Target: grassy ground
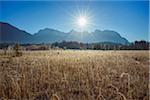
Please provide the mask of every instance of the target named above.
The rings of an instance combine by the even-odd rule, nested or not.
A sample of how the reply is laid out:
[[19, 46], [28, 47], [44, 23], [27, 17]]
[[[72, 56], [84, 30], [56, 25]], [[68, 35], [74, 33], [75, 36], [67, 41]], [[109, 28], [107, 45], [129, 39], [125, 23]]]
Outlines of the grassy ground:
[[149, 55], [148, 51], [84, 51], [76, 50], [78, 51], [68, 50], [51, 50], [49, 51], [27, 51], [23, 53], [23, 56], [19, 57], [13, 57], [9, 54], [10, 55], [4, 55], [1, 51], [0, 56], [0, 99], [10, 99], [23, 100], [27, 99], [34, 100], [34, 99], [38, 100], [48, 100], [53, 98], [53, 100], [148, 100], [149, 64]]

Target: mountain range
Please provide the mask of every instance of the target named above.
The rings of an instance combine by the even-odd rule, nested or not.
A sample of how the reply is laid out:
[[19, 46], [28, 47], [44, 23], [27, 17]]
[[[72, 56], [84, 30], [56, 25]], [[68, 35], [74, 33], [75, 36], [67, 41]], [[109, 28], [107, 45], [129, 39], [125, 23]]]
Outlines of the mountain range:
[[118, 32], [109, 30], [100, 31], [102, 30], [96, 30], [93, 32], [88, 32], [86, 31], [82, 32], [78, 32], [74, 30], [72, 30], [69, 32], [63, 32], [53, 29], [47, 28], [39, 30], [37, 33], [33, 34], [31, 34], [14, 26], [9, 24], [9, 23], [0, 22], [0, 43], [47, 43], [60, 42], [64, 40], [67, 41], [76, 41], [86, 43], [92, 43], [105, 42], [109, 42], [123, 44], [127, 44], [129, 43], [127, 39], [121, 36]]

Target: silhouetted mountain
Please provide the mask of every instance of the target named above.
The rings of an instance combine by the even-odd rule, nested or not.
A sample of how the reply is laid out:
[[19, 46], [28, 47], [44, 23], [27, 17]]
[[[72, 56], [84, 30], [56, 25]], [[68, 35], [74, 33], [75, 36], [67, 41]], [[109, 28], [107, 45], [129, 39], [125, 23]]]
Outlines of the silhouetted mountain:
[[71, 32], [66, 33], [51, 29], [46, 28], [46, 29], [41, 30], [37, 33], [35, 34], [35, 38], [37, 42], [57, 42], [55, 41], [59, 42], [64, 40], [69, 41], [76, 41], [86, 43], [104, 42], [110, 42], [123, 44], [127, 44], [129, 43], [128, 40], [120, 36], [120, 34], [114, 31], [106, 30], [102, 31], [98, 30], [94, 30], [96, 31], [89, 33], [91, 32], [78, 32], [74, 30], [69, 31]]
[[46, 28], [39, 31], [33, 35], [30, 34], [11, 25], [6, 23], [2, 23], [1, 21], [0, 26], [0, 42], [2, 43], [6, 42], [5, 43], [19, 42], [17, 43], [47, 43], [60, 42], [64, 40], [67, 41], [75, 41], [85, 43], [105, 42], [109, 42], [123, 44], [127, 44], [129, 43], [128, 40], [120, 36], [120, 34], [114, 31], [106, 30], [102, 31], [98, 30], [93, 31], [95, 32], [78, 32], [74, 30], [71, 30], [71, 31], [67, 33], [52, 29]]
[[58, 42], [62, 41], [65, 37], [66, 33], [62, 32], [61, 32], [57, 30], [46, 28], [39, 31], [39, 32], [34, 34], [33, 39], [33, 41], [31, 42], [38, 43], [47, 43]]
[[95, 43], [96, 42], [110, 42], [115, 43], [128, 44], [129, 43], [128, 40], [120, 36], [120, 34], [114, 31], [108, 30], [101, 31], [99, 30], [94, 30], [96, 31], [91, 34], [95, 34], [94, 35], [96, 39]]
[[109, 42], [116, 43], [127, 44], [129, 43], [128, 40], [120, 36], [120, 34], [114, 31], [106, 30], [102, 31], [98, 30], [94, 30], [96, 31], [89, 33], [91, 32], [85, 32], [87, 31], [80, 33], [82, 32], [77, 32], [73, 30], [71, 31], [70, 31], [66, 40], [73, 41], [71, 40], [75, 41], [79, 41], [85, 43], [89, 43], [104, 42]]
[[32, 35], [28, 33], [13, 26], [7, 23], [0, 22], [0, 43], [18, 43], [16, 42], [21, 43], [28, 43], [32, 41], [30, 41], [32, 37]]

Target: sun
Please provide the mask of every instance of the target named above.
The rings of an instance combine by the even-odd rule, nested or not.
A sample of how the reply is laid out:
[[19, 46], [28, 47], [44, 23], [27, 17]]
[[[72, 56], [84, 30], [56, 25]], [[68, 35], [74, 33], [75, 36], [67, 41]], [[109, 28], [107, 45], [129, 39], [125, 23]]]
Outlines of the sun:
[[87, 24], [88, 23], [86, 17], [82, 17], [84, 16], [80, 17], [79, 17], [77, 21], [77, 22], [80, 28], [81, 27], [85, 27]]
[[94, 23], [95, 21], [95, 15], [91, 12], [89, 8], [81, 9], [82, 8], [77, 8], [77, 10], [74, 10], [76, 11], [69, 13], [71, 12], [68, 12], [70, 16], [71, 21], [70, 19], [70, 25], [72, 25], [73, 29], [74, 29], [80, 32], [91, 30], [95, 25]]

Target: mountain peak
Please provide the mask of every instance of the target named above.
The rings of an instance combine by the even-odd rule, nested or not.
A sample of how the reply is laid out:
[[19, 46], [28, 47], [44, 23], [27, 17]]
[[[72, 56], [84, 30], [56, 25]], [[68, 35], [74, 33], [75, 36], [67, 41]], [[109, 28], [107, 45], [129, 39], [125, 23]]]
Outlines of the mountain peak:
[[0, 23], [0, 31], [1, 41], [0, 42], [5, 43], [19, 43], [17, 42], [22, 43], [27, 43], [24, 41], [30, 42], [30, 40], [28, 39], [30, 39], [32, 35], [28, 33], [13, 26], [7, 23], [1, 22]]

